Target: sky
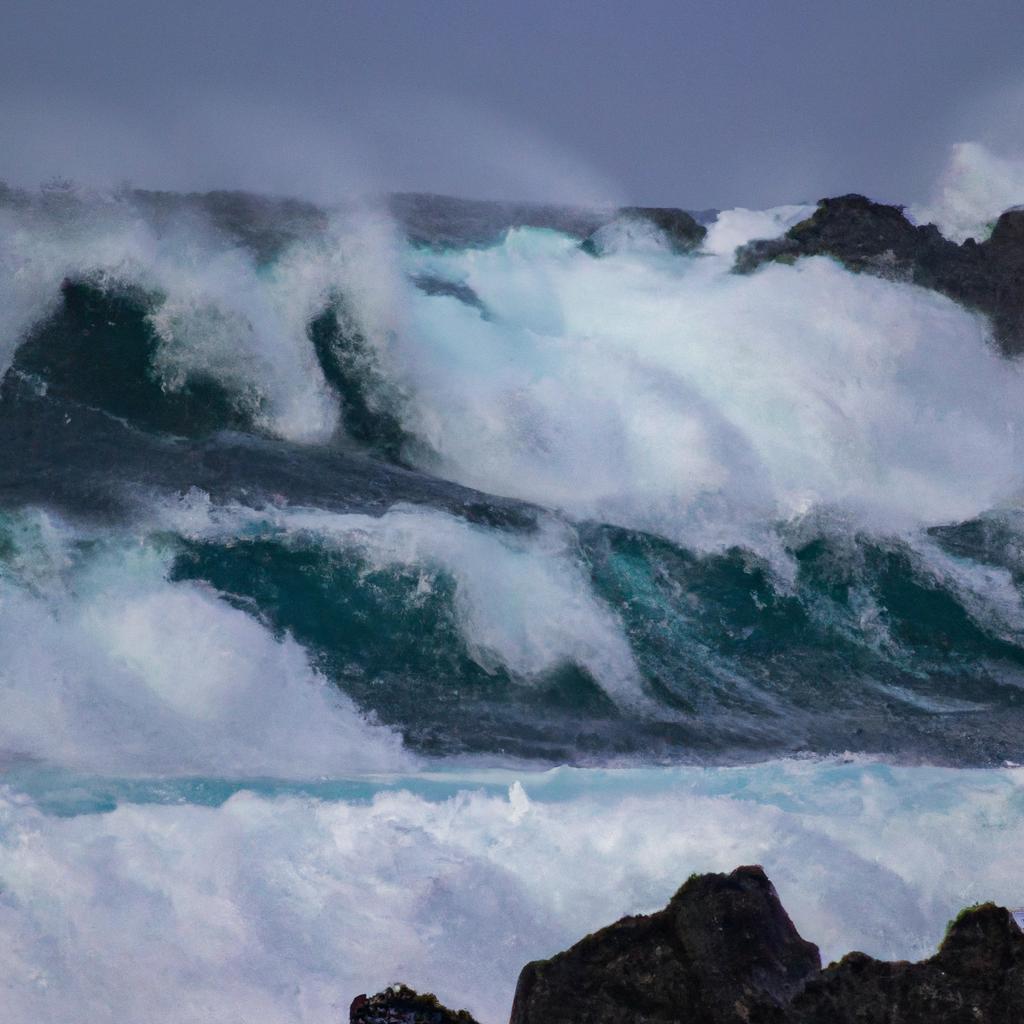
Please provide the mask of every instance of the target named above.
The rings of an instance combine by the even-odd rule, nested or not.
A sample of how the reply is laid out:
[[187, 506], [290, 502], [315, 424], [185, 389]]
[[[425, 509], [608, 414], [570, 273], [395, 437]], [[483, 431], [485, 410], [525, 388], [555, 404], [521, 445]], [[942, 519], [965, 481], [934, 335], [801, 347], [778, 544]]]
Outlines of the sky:
[[976, 139], [1007, 157], [1024, 152], [1024, 5], [1018, 0], [862, 0], [858, 2], [603, 0], [346, 0], [164, 0], [3, 0], [0, 4], [0, 179], [25, 186], [61, 176], [89, 185], [132, 184], [175, 189], [244, 188], [329, 200], [360, 192], [431, 191], [477, 197], [704, 207], [765, 206], [857, 190], [886, 201], [925, 200], [954, 142]]

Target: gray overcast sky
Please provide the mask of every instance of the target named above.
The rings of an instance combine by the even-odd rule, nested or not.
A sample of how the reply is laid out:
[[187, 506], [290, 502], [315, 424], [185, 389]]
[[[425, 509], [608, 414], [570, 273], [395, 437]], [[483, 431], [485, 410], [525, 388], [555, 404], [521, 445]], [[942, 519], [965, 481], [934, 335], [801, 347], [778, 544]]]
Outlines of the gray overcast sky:
[[621, 2], [410, 0], [278, 0], [75, 0], [1, 0], [0, 5], [0, 178], [27, 184], [61, 174], [88, 183], [130, 181], [159, 188], [248, 187], [329, 199], [353, 190], [405, 189], [512, 198], [591, 199], [691, 206], [767, 205], [856, 189], [891, 201], [923, 198], [953, 141], [976, 138], [1007, 154], [1024, 150], [1024, 1], [862, 0], [851, 2], [633, 0]]

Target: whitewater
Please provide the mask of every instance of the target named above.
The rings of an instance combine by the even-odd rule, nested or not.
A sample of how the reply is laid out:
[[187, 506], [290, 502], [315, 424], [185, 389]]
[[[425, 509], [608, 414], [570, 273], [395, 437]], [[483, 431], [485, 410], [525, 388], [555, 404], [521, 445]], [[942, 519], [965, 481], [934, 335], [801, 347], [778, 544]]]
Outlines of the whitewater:
[[[813, 213], [813, 204], [716, 213], [696, 251], [680, 252], [652, 222], [607, 211], [505, 207], [410, 195], [334, 208], [233, 193], [84, 192], [56, 185], [31, 193], [0, 187], [0, 971], [9, 1021], [316, 1022], [341, 1019], [352, 996], [401, 979], [493, 1024], [506, 1019], [518, 970], [623, 914], [658, 909], [690, 873], [763, 863], [799, 929], [820, 943], [825, 960], [854, 947], [887, 959], [929, 954], [953, 913], [976, 900], [1024, 905], [1016, 854], [1024, 840], [1024, 370], [997, 350], [986, 318], [909, 282], [853, 273], [823, 256], [733, 273], [737, 245], [781, 234]], [[1020, 199], [1021, 168], [961, 145], [930, 202], [910, 211], [955, 238], [982, 237], [1000, 211]]]

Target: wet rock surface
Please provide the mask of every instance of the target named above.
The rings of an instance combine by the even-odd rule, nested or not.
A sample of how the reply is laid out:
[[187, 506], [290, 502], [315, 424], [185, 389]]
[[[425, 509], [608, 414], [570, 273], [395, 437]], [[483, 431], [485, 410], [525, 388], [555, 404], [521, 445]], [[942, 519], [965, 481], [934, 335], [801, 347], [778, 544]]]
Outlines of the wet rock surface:
[[937, 291], [966, 306], [990, 317], [995, 337], [1003, 352], [1014, 355], [1024, 352], [1024, 209], [1010, 209], [998, 217], [990, 237], [982, 243], [970, 238], [961, 245], [944, 238], [934, 225], [914, 226], [904, 215], [901, 207], [879, 204], [855, 194], [821, 200], [815, 213], [778, 239], [752, 241], [736, 251], [735, 271], [748, 274], [768, 262], [792, 262], [804, 256], [824, 255], [834, 258], [851, 270], [911, 282]]
[[628, 235], [638, 228], [642, 231], [652, 226], [663, 235], [670, 249], [678, 255], [690, 254], [700, 246], [707, 234], [707, 227], [698, 219], [708, 212], [693, 214], [677, 208], [624, 207], [617, 210], [612, 218], [600, 226], [583, 240], [580, 247], [591, 256], [599, 257], [607, 253], [609, 239], [614, 237], [615, 228], [624, 229]]
[[675, 251], [685, 253], [692, 251], [702, 243], [707, 233], [707, 229], [693, 214], [676, 208], [627, 207], [619, 211], [620, 216], [646, 221], [652, 224], [664, 234]]

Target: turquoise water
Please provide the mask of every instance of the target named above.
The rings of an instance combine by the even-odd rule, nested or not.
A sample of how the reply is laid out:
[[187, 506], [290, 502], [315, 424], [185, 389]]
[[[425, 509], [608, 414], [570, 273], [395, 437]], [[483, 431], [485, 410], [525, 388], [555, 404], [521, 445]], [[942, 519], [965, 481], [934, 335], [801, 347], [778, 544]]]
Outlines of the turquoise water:
[[437, 805], [469, 792], [492, 798], [506, 798], [511, 786], [519, 785], [532, 801], [555, 804], [589, 798], [612, 801], [628, 798], [688, 794], [748, 802], [792, 813], [856, 817], [863, 807], [846, 802], [855, 793], [876, 788], [886, 790], [896, 802], [895, 811], [939, 813], [953, 809], [970, 792], [1003, 794], [1011, 817], [1024, 812], [1024, 769], [941, 769], [923, 769], [851, 759], [824, 761], [814, 759], [772, 762], [733, 767], [617, 768], [475, 767], [444, 761], [412, 774], [359, 774], [347, 778], [296, 780], [266, 778], [160, 777], [148, 778], [91, 775], [38, 766], [7, 767], [2, 774], [3, 784], [26, 796], [44, 813], [64, 817], [108, 813], [123, 805], [193, 805], [216, 808], [242, 792], [267, 800], [280, 797], [365, 805], [385, 794], [407, 793], [418, 800]]
[[[729, 870], [741, 863], [763, 863], [799, 930], [820, 945], [826, 961], [856, 947], [879, 957], [917, 958], [933, 951], [948, 921], [963, 905], [990, 899], [1015, 907], [1024, 902], [1017, 853], [1024, 842], [1024, 769], [948, 769], [895, 766], [850, 759], [779, 761], [741, 767], [640, 769], [488, 768], [448, 762], [409, 773], [374, 773], [308, 781], [255, 778], [105, 776], [30, 765], [7, 765], [0, 790], [0, 923], [17, 937], [16, 955], [35, 965], [31, 973], [9, 963], [8, 1005], [15, 1019], [61, 1019], [83, 1005], [109, 1021], [132, 1019], [145, 1007], [156, 1020], [230, 1019], [243, 1004], [261, 1020], [326, 1020], [355, 993], [401, 978], [497, 1024], [506, 1017], [520, 965], [549, 955], [622, 914], [655, 910], [692, 871]], [[80, 968], [82, 946], [89, 949], [89, 971]]]

